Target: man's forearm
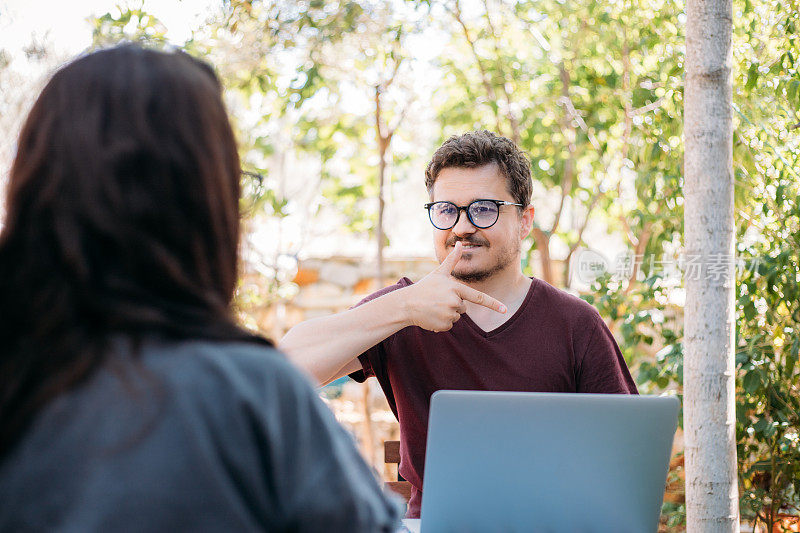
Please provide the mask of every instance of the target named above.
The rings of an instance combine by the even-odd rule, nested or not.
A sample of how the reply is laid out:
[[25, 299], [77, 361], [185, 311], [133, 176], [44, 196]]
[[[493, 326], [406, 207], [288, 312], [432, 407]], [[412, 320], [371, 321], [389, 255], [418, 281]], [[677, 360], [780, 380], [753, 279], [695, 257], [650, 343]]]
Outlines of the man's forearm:
[[279, 344], [279, 348], [285, 352], [293, 362], [315, 378], [319, 383], [324, 384], [361, 367], [354, 360], [362, 353], [406, 326], [414, 325], [433, 332], [449, 331], [465, 311], [465, 301], [481, 305], [504, 314], [507, 310], [503, 303], [456, 280], [451, 274], [462, 253], [462, 245], [457, 241], [453, 250], [438, 267], [418, 282], [392, 291], [353, 309], [330, 316], [310, 320], [297, 325], [286, 334]]
[[285, 352], [291, 361], [316, 379], [319, 384], [325, 384], [343, 375], [343, 370], [362, 353], [404, 327], [408, 325], [402, 293], [403, 289], [398, 289], [355, 308], [329, 316], [316, 318], [301, 323], [290, 329], [279, 343], [278, 348]]

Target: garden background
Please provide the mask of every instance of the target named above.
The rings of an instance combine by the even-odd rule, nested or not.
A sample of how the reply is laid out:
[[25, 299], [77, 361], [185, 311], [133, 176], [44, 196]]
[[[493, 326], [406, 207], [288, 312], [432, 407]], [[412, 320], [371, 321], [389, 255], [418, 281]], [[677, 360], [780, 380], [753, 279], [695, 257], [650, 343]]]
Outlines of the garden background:
[[[683, 251], [683, 72], [685, 16], [683, 0], [520, 1], [498, 0], [227, 1], [219, 3], [142, 0], [123, 4], [96, 2], [79, 19], [86, 47], [106, 46], [124, 40], [179, 47], [212, 63], [222, 79], [241, 146], [245, 185], [242, 212], [246, 222], [245, 265], [236, 301], [243, 322], [277, 340], [297, 321], [348, 308], [368, 293], [405, 275], [418, 280], [435, 265], [425, 211], [424, 167], [433, 152], [449, 135], [485, 128], [511, 138], [530, 155], [534, 182], [535, 229], [524, 246], [524, 271], [581, 296], [597, 307], [614, 333], [642, 393], [682, 395], [684, 278], [693, 272], [693, 259]], [[736, 422], [740, 501], [743, 528], [780, 531], [800, 512], [800, 224], [800, 6], [797, 1], [734, 0], [733, 83], [736, 245]], [[5, 180], [20, 123], [48, 74], [72, 55], [35, 19], [59, 8], [44, 2], [15, 2], [0, 2], [0, 32], [15, 38], [0, 40], [0, 180]], [[397, 427], [377, 385], [340, 381], [320, 391], [358, 440], [367, 459], [388, 479], [380, 451], [383, 440], [397, 438]], [[681, 439], [678, 431], [662, 516], [662, 529], [680, 532], [685, 521]]]

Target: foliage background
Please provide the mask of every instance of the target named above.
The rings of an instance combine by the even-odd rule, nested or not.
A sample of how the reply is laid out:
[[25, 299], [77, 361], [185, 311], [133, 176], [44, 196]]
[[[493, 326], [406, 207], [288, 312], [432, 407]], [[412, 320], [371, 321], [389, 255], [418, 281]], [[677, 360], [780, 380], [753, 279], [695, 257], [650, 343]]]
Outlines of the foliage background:
[[[250, 236], [245, 252], [263, 282], [243, 285], [239, 299], [243, 320], [258, 328], [252, 309], [290, 302], [298, 288], [292, 283], [298, 259], [310, 254], [348, 253], [377, 261], [376, 280], [383, 284], [382, 256], [429, 237], [417, 222], [425, 196], [421, 177], [428, 157], [445, 137], [481, 127], [512, 137], [530, 156], [534, 175], [535, 230], [525, 245], [525, 271], [581, 295], [605, 316], [643, 393], [681, 394], [683, 277], [691, 261], [683, 255], [682, 141], [684, 0], [615, 0], [566, 2], [559, 0], [362, 0], [354, 2], [225, 0], [186, 42], [171, 43], [168, 28], [148, 11], [146, 2], [124, 3], [90, 19], [95, 47], [130, 39], [160, 47], [176, 45], [211, 62], [222, 77], [238, 133], [246, 174], [243, 207]], [[800, 513], [800, 286], [800, 188], [800, 145], [799, 7], [797, 1], [734, 0], [734, 150], [737, 235], [737, 435], [742, 517], [771, 529], [780, 514]], [[25, 107], [25, 96], [13, 90], [20, 83], [7, 54], [0, 49], [1, 121], [10, 132]], [[680, 496], [664, 503], [664, 529], [681, 530], [684, 510]], [[670, 482], [680, 487], [680, 456], [673, 459]], [[31, 44], [30, 57], [49, 53], [42, 43]]]

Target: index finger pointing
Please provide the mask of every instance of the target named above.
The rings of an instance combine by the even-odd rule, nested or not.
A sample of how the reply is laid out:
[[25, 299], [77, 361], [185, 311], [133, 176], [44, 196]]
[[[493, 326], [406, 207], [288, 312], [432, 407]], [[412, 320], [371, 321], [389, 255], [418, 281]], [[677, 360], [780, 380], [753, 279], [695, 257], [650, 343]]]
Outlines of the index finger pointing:
[[504, 304], [492, 297], [482, 292], [462, 284], [457, 290], [457, 292], [462, 299], [481, 305], [500, 313], [506, 313], [507, 310]]
[[463, 244], [459, 241], [457, 241], [454, 246], [453, 250], [447, 255], [438, 268], [439, 271], [445, 273], [449, 275], [453, 270], [460, 259], [462, 254]]

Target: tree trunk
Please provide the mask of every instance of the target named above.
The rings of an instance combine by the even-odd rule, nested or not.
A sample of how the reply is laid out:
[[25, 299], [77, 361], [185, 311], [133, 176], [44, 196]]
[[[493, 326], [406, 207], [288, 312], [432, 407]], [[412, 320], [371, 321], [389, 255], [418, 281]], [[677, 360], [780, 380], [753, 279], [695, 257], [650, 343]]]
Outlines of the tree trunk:
[[382, 153], [380, 161], [379, 170], [378, 217], [376, 229], [377, 247], [377, 283], [379, 289], [384, 287], [385, 283], [385, 275], [383, 251], [385, 238], [384, 235], [383, 223], [385, 206], [384, 189], [385, 172], [386, 164], [384, 159], [385, 155]]
[[[687, 0], [685, 95], [685, 239], [687, 266], [685, 274], [686, 302], [685, 313], [684, 412], [686, 472], [687, 532], [739, 532], [739, 519], [735, 437], [734, 297], [735, 275], [733, 266], [734, 242], [731, 89], [732, 37], [732, 0]], [[688, 269], [689, 264], [700, 265], [699, 269]]]
[[377, 277], [378, 289], [383, 288], [385, 283], [383, 250], [385, 241], [383, 224], [384, 220], [385, 200], [384, 192], [385, 188], [386, 160], [386, 156], [391, 138], [389, 135], [384, 133], [382, 128], [381, 91], [380, 86], [375, 86], [375, 115], [376, 135], [379, 159], [378, 178], [378, 214], [376, 228], [377, 250]]
[[376, 462], [376, 454], [374, 430], [372, 422], [372, 413], [370, 401], [370, 385], [368, 381], [361, 384], [362, 390], [362, 409], [364, 434], [362, 444], [362, 452], [368, 464], [373, 468], [377, 467]]
[[[375, 128], [379, 159], [378, 178], [378, 214], [376, 226], [377, 254], [377, 270], [376, 274], [378, 289], [383, 288], [385, 283], [384, 262], [383, 254], [385, 241], [383, 224], [384, 220], [385, 199], [384, 194], [386, 167], [387, 169], [386, 156], [391, 139], [391, 132], [387, 133], [384, 130], [381, 102], [381, 85], [375, 85]], [[371, 466], [376, 467], [375, 460], [375, 443], [374, 428], [372, 422], [370, 400], [369, 383], [364, 382], [362, 386], [362, 405], [364, 420], [364, 437], [363, 441], [364, 455]]]
[[535, 226], [533, 227], [533, 236], [535, 240], [539, 254], [542, 271], [542, 279], [551, 285], [555, 285], [554, 275], [552, 267], [552, 263], [549, 251], [549, 235], [540, 228]]

